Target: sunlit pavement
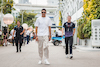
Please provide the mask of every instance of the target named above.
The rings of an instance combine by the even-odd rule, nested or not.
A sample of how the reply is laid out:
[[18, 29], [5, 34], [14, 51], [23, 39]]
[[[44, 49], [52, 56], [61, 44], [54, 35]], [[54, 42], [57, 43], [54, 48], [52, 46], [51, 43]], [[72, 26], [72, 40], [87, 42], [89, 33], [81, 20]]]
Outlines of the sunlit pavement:
[[100, 51], [82, 51], [81, 49], [81, 51], [77, 49], [74, 49], [74, 57], [73, 59], [69, 59], [65, 57], [65, 51], [63, 47], [61, 46], [55, 46], [51, 43], [49, 43], [50, 47], [49, 46], [50, 53], [50, 57], [49, 62], [51, 63], [50, 65], [46, 65], [44, 64], [38, 65], [39, 58], [38, 53], [38, 47], [36, 42], [34, 41], [33, 41], [29, 43], [29, 45], [22, 46], [22, 52], [16, 53], [16, 47], [11, 45], [10, 45], [6, 47], [0, 47], [0, 67], [100, 67]]

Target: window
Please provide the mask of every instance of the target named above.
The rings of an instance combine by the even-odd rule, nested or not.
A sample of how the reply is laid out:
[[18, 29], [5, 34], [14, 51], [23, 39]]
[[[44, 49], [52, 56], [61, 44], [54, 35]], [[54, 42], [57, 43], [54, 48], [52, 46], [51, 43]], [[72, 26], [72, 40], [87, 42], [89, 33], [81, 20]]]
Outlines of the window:
[[97, 35], [94, 36], [97, 37]]
[[94, 39], [97, 40], [97, 38]]

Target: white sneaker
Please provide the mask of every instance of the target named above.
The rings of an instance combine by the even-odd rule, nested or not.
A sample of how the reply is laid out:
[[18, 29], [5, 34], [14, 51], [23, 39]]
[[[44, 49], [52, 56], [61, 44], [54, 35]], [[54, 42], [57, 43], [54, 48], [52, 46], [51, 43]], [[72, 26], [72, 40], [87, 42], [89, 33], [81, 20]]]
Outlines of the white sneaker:
[[66, 58], [68, 58], [68, 54], [67, 53]]
[[42, 62], [43, 61], [39, 60], [38, 64], [42, 64]]
[[50, 65], [50, 64], [46, 58], [45, 63], [46, 65]]
[[74, 58], [73, 57], [72, 53], [71, 55], [70, 53], [70, 59]]

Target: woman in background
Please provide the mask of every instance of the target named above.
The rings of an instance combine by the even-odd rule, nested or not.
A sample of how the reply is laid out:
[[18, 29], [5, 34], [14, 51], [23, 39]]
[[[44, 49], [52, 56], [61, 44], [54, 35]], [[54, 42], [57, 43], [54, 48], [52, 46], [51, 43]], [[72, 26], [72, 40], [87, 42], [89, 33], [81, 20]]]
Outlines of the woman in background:
[[[3, 44], [5, 44], [6, 47], [7, 45], [7, 30], [8, 29], [4, 28], [3, 35], [4, 39], [3, 37]], [[3, 46], [4, 46], [5, 45], [3, 45]]]

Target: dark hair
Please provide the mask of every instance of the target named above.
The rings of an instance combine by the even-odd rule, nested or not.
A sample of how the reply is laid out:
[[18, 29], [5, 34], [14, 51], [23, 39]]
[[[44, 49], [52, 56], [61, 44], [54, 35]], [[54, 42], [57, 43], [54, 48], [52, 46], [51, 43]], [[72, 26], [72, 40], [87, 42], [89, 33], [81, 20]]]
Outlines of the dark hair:
[[43, 9], [40, 11], [45, 10], [46, 12], [46, 9]]

